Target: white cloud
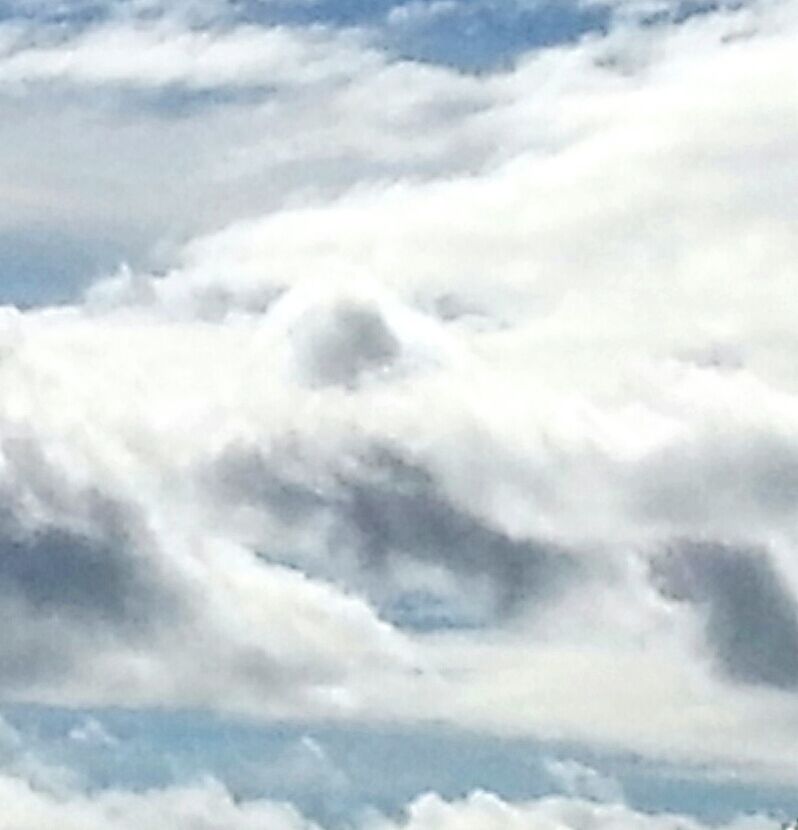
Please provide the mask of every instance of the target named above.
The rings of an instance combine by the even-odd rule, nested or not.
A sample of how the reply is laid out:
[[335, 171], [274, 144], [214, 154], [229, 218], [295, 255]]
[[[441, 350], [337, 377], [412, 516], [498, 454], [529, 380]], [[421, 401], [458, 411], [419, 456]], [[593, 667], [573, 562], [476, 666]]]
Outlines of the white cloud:
[[[1, 830], [37, 830], [57, 824], [67, 830], [136, 830], [145, 826], [154, 830], [298, 830], [319, 830], [319, 826], [303, 817], [291, 805], [262, 800], [244, 800], [236, 798], [221, 784], [209, 778], [192, 785], [139, 792], [113, 790], [85, 793], [77, 789], [57, 793], [32, 785], [23, 777], [0, 774], [0, 797], [4, 806], [0, 821]], [[352, 825], [360, 830], [471, 830], [506, 830], [564, 828], [568, 830], [630, 828], [637, 830], [703, 830], [708, 826], [679, 815], [648, 815], [637, 813], [622, 805], [600, 805], [575, 799], [548, 799], [526, 803], [508, 803], [489, 793], [477, 792], [462, 801], [448, 802], [434, 794], [425, 795], [408, 805], [404, 816], [397, 823], [374, 814]], [[773, 821], [763, 817], [753, 816], [739, 819], [723, 827], [738, 830], [758, 830], [773, 827]]]
[[[364, 185], [313, 206], [288, 208], [193, 239], [164, 277], [123, 271], [72, 308], [5, 315], [0, 366], [0, 490], [3, 508], [0, 611], [15, 623], [0, 648], [4, 694], [47, 701], [201, 706], [264, 716], [445, 723], [481, 730], [583, 741], [688, 763], [725, 765], [750, 775], [792, 781], [798, 682], [794, 504], [798, 472], [794, 316], [796, 90], [792, 82], [797, 6], [791, 2], [702, 17], [672, 30], [620, 29], [609, 36], [525, 59], [515, 69], [482, 79], [365, 56], [348, 43], [340, 81], [334, 43], [305, 69], [291, 40], [284, 84], [306, 83], [301, 107], [284, 91], [276, 104], [230, 116], [233, 140], [274, 111], [308, 131], [250, 144], [260, 176], [271, 151], [307, 168], [306, 185], [327, 153], [348, 153]], [[235, 31], [206, 41], [197, 33], [115, 29], [119, 54], [92, 60], [100, 33], [0, 60], [0, 77], [62, 79], [68, 83], [208, 84], [260, 78], [286, 33]], [[488, 628], [419, 634], [384, 622], [380, 612], [422, 583], [442, 604], [457, 595]], [[519, 827], [525, 813], [477, 800], [464, 807], [425, 801], [409, 821], [464, 811]], [[380, 165], [417, 176], [375, 186]], [[163, 133], [173, 153], [190, 124]], [[194, 208], [191, 189], [162, 199]], [[754, 23], [758, 35], [728, 39]]]
[[304, 820], [291, 807], [265, 802], [237, 803], [228, 791], [212, 780], [190, 787], [134, 794], [130, 792], [109, 792], [93, 795], [72, 794], [68, 796], [52, 795], [32, 787], [24, 780], [0, 775], [0, 798], [3, 804], [0, 826], [4, 830], [38, 830], [55, 824], [68, 830], [135, 830], [144, 826], [157, 830], [258, 830], [265, 827], [281, 830], [312, 830], [316, 826]]
[[[379, 824], [380, 830], [400, 827], [406, 830], [473, 830], [520, 830], [525, 827], [534, 830], [553, 830], [557, 828], [640, 828], [650, 827], [659, 830], [696, 830], [702, 825], [685, 817], [674, 815], [645, 816], [620, 805], [605, 806], [571, 799], [550, 799], [524, 804], [510, 804], [489, 793], [477, 792], [464, 801], [448, 802], [433, 794], [421, 798], [408, 807], [406, 818], [404, 822]], [[770, 826], [771, 822], [764, 818], [749, 818], [728, 826], [757, 828]]]
[[423, 0], [411, 0], [411, 2], [402, 3], [391, 8], [386, 17], [386, 22], [392, 26], [413, 26], [444, 18], [457, 11], [460, 5], [456, 0], [434, 0], [430, 2]]
[[365, 48], [352, 34], [336, 34], [322, 29], [239, 27], [229, 31], [191, 31], [168, 23], [127, 25], [116, 22], [82, 31], [56, 45], [12, 45], [0, 58], [0, 85], [63, 81], [75, 84], [128, 84], [152, 87], [177, 84], [200, 90], [233, 86], [280, 87], [299, 87], [312, 83], [334, 84], [354, 74], [378, 68], [382, 61], [378, 54]]
[[152, 22], [117, 19], [20, 49], [16, 23], [0, 24], [0, 33], [13, 34], [0, 59], [0, 196], [0, 231], [9, 239], [67, 238], [97, 254], [100, 262], [123, 258], [163, 265], [185, 239], [244, 216], [259, 215], [289, 203], [305, 203], [364, 181], [408, 175], [436, 176], [479, 164], [493, 145], [489, 132], [465, 135], [457, 126], [464, 116], [487, 107], [492, 97], [479, 82], [446, 69], [391, 62], [355, 33], [312, 28], [221, 26], [189, 30], [178, 17]]

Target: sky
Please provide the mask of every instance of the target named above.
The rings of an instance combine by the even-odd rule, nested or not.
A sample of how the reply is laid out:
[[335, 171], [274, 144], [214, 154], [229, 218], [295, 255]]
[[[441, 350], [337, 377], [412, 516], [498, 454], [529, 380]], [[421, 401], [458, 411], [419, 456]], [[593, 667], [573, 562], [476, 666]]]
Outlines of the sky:
[[764, 830], [798, 814], [798, 346], [793, 278], [798, 229], [798, 0], [95, 0], [0, 1], [0, 780], [0, 830], [617, 830]]

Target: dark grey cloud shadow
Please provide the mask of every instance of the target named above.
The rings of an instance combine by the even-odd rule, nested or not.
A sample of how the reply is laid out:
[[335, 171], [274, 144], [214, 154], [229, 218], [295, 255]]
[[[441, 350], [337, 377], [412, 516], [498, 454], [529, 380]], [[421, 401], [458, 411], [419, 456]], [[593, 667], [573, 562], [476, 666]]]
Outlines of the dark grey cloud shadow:
[[[187, 598], [172, 573], [167, 572], [143, 517], [130, 505], [121, 504], [94, 488], [75, 493], [51, 466], [36, 443], [24, 438], [3, 442], [3, 453], [11, 476], [0, 494], [0, 625], [4, 634], [0, 640], [0, 687], [7, 689], [39, 680], [51, 680], [73, 672], [92, 649], [147, 643], [158, 629], [171, 624], [188, 609]], [[26, 507], [26, 498], [47, 506], [53, 517], [31, 522]]]
[[652, 571], [655, 583], [663, 595], [676, 601], [692, 603], [702, 609], [706, 618], [705, 630], [708, 644], [714, 659], [725, 674], [734, 680], [786, 689], [798, 687], [798, 605], [765, 552], [761, 549], [703, 541], [681, 541], [670, 546], [666, 552], [652, 560]]
[[151, 587], [127, 548], [52, 526], [22, 538], [0, 530], [0, 597], [12, 595], [23, 602], [33, 611], [43, 614], [56, 613], [60, 616], [127, 626], [140, 626], [152, 610], [150, 601]]
[[340, 302], [330, 308], [320, 308], [306, 314], [293, 338], [294, 347], [303, 376], [312, 385], [354, 387], [365, 375], [391, 366], [400, 355], [401, 345], [385, 320], [379, 309], [351, 302]]
[[529, 601], [545, 601], [558, 592], [575, 569], [575, 560], [563, 550], [543, 541], [512, 538], [446, 498], [429, 472], [389, 452], [379, 452], [369, 474], [364, 479], [346, 481], [340, 510], [344, 519], [344, 535], [349, 535], [365, 567], [381, 573], [389, 573], [391, 557], [400, 556], [441, 566], [458, 576], [486, 578], [494, 588], [497, 614], [501, 617], [507, 616]]
[[[542, 606], [557, 597], [579, 570], [578, 560], [569, 552], [544, 540], [514, 539], [448, 498], [428, 470], [403, 458], [400, 452], [377, 447], [364, 455], [353, 472], [337, 473], [332, 483], [317, 487], [280, 475], [286, 463], [248, 448], [237, 448], [219, 458], [210, 475], [226, 500], [261, 508], [291, 527], [325, 514], [329, 519], [327, 537], [320, 541], [333, 559], [355, 560], [362, 576], [343, 576], [359, 580], [359, 589], [380, 588], [371, 595], [392, 596], [389, 604], [397, 602], [395, 568], [402, 560], [437, 566], [461, 580], [464, 589], [475, 581], [488, 585], [493, 598], [493, 616], [503, 620], [531, 601]], [[324, 571], [315, 575], [336, 580], [335, 561], [315, 564]], [[280, 556], [263, 550], [263, 559], [281, 562]]]
[[136, 549], [137, 542], [121, 533], [93, 536], [52, 525], [31, 532], [21, 530], [6, 510], [0, 513], [0, 624], [4, 633], [0, 643], [0, 689], [25, 689], [26, 685], [40, 681], [51, 682], [80, 670], [81, 663], [94, 649], [147, 644], [160, 628], [171, 625], [185, 609], [185, 599], [151, 561]]

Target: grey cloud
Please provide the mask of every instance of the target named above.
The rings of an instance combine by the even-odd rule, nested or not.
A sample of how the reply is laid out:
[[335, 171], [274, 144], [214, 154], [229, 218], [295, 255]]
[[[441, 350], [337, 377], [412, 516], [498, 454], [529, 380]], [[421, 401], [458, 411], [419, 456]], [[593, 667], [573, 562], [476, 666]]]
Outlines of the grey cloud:
[[[347, 641], [358, 654], [389, 648], [368, 608], [355, 604], [354, 618], [339, 625], [335, 618], [319, 638], [308, 637], [296, 621], [309, 606], [339, 608], [336, 593], [261, 570], [248, 550], [179, 534], [162, 534], [145, 507], [113, 493], [111, 483], [82, 489], [34, 440], [7, 441], [0, 480], [0, 664], [0, 696], [28, 699], [113, 700], [144, 702], [190, 701], [198, 706], [234, 700], [231, 706], [269, 706], [309, 710], [325, 704], [330, 690], [346, 675], [337, 649]], [[235, 589], [217, 576], [226, 568], [252, 578], [248, 587], [272, 598], [268, 627], [263, 625], [254, 601], [239, 601]], [[219, 670], [208, 675], [201, 667], [211, 661]], [[291, 649], [285, 649], [281, 640], [294, 637]]]
[[[0, 618], [4, 633], [0, 647], [0, 684], [7, 690], [42, 682], [51, 682], [74, 672], [91, 649], [144, 642], [158, 627], [174, 621], [184, 609], [182, 597], [173, 579], [165, 573], [146, 525], [132, 505], [122, 504], [94, 489], [76, 490], [46, 459], [33, 440], [23, 439], [2, 442], [7, 479], [0, 492]], [[36, 520], [31, 518], [30, 505], [36, 504]]]
[[377, 308], [346, 301], [341, 301], [329, 308], [313, 309], [303, 317], [293, 339], [295, 349], [302, 372], [312, 385], [354, 387], [367, 373], [390, 367], [400, 354], [400, 343]]
[[51, 683], [76, 673], [91, 650], [124, 645], [142, 644], [158, 630], [178, 618], [183, 600], [151, 563], [136, 551], [133, 543], [118, 536], [105, 538], [94, 537], [56, 526], [45, 527], [33, 532], [23, 532], [10, 525], [6, 513], [0, 532], [0, 620], [4, 632], [0, 650], [0, 684], [6, 691], [26, 689], [30, 684]]
[[345, 534], [349, 535], [365, 566], [380, 572], [388, 570], [392, 556], [402, 556], [443, 566], [461, 577], [484, 577], [495, 587], [497, 612], [501, 615], [511, 613], [523, 603], [532, 600], [541, 601], [557, 591], [574, 567], [574, 561], [563, 551], [542, 541], [514, 539], [458, 506], [445, 497], [429, 472], [392, 454], [382, 454], [364, 479], [347, 481], [345, 500], [341, 507], [345, 522]]
[[0, 649], [0, 684], [4, 692], [27, 694], [33, 685], [43, 682], [57, 682], [66, 676], [71, 668], [77, 661], [77, 645], [67, 629], [56, 620], [50, 625], [40, 620], [30, 618], [25, 608], [18, 603], [3, 601], [0, 605], [0, 622], [3, 627], [3, 643]]
[[206, 482], [218, 491], [223, 498], [241, 504], [264, 506], [283, 522], [290, 524], [300, 521], [325, 507], [328, 499], [321, 490], [286, 475], [285, 466], [281, 461], [245, 447], [235, 447], [227, 451], [216, 461], [210, 474], [206, 476]]
[[60, 615], [109, 623], [141, 624], [153, 610], [152, 591], [128, 550], [55, 527], [36, 532], [27, 538], [3, 534], [0, 538], [0, 595], [12, 595], [20, 599], [38, 613], [46, 614], [56, 612]]
[[706, 618], [706, 636], [713, 655], [724, 672], [737, 681], [763, 684], [780, 688], [798, 687], [798, 606], [764, 551], [754, 548], [737, 547], [714, 542], [685, 541], [674, 545], [653, 563], [655, 581], [664, 595], [675, 600], [693, 603], [703, 608]]
[[[0, 493], [0, 596], [13, 597], [41, 614], [57, 613], [74, 619], [93, 620], [130, 628], [140, 628], [155, 611], [175, 605], [167, 601], [164, 575], [157, 572], [156, 559], [147, 552], [155, 543], [148, 532], [145, 521], [133, 505], [115, 500], [96, 487], [81, 489], [71, 485], [64, 473], [48, 461], [42, 448], [31, 436], [2, 442], [3, 457], [9, 477]], [[37, 505], [36, 511], [44, 517], [32, 522], [28, 517], [31, 503]]]
[[[281, 286], [268, 284], [246, 291], [237, 291], [218, 283], [212, 283], [195, 292], [190, 298], [185, 309], [181, 313], [196, 319], [211, 323], [222, 323], [232, 315], [264, 315], [285, 291]], [[151, 295], [150, 304], [157, 305], [158, 299], [152, 283], [145, 283], [145, 288], [149, 286]], [[125, 297], [114, 296], [111, 303], [126, 302]]]
[[680, 355], [681, 359], [688, 363], [692, 363], [700, 368], [721, 371], [734, 371], [744, 368], [746, 359], [745, 350], [739, 343], [719, 342], [711, 342], [700, 347], [687, 350]]
[[[341, 580], [352, 556], [361, 575], [350, 574], [342, 578], [363, 581], [391, 607], [405, 607], [396, 582], [395, 566], [402, 560], [439, 567], [466, 583], [475, 580], [489, 585], [493, 598], [493, 612], [501, 619], [529, 601], [544, 602], [557, 595], [576, 571], [576, 559], [568, 552], [544, 541], [512, 538], [448, 498], [432, 474], [421, 465], [405, 460], [397, 450], [381, 448], [367, 451], [351, 471], [334, 473], [321, 483], [284, 476], [288, 463], [239, 447], [217, 461], [212, 474], [226, 499], [239, 504], [257, 505], [287, 525], [297, 525], [324, 514], [329, 518], [319, 542], [339, 562], [303, 562], [301, 566], [321, 569], [324, 577]], [[438, 615], [446, 612], [433, 594], [426, 596], [424, 608], [438, 606]], [[281, 559], [264, 550], [265, 559]]]
[[726, 523], [738, 516], [746, 521], [758, 517], [768, 520], [779, 520], [792, 515], [798, 502], [798, 450], [794, 441], [778, 435], [759, 432], [742, 431], [736, 435], [702, 436], [675, 449], [670, 447], [646, 460], [638, 473], [635, 486], [631, 489], [638, 508], [647, 519], [672, 523], [677, 526], [716, 518]]

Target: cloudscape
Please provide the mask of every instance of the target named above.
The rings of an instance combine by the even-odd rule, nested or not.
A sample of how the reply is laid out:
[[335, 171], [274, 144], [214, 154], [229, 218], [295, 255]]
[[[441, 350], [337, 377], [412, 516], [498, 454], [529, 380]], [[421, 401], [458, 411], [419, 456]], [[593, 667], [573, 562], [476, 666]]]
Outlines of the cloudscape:
[[104, 0], [5, 0], [0, 14], [0, 830], [616, 830], [766, 830], [798, 816], [798, 294], [794, 283], [798, 249], [798, 4], [797, 0]]

